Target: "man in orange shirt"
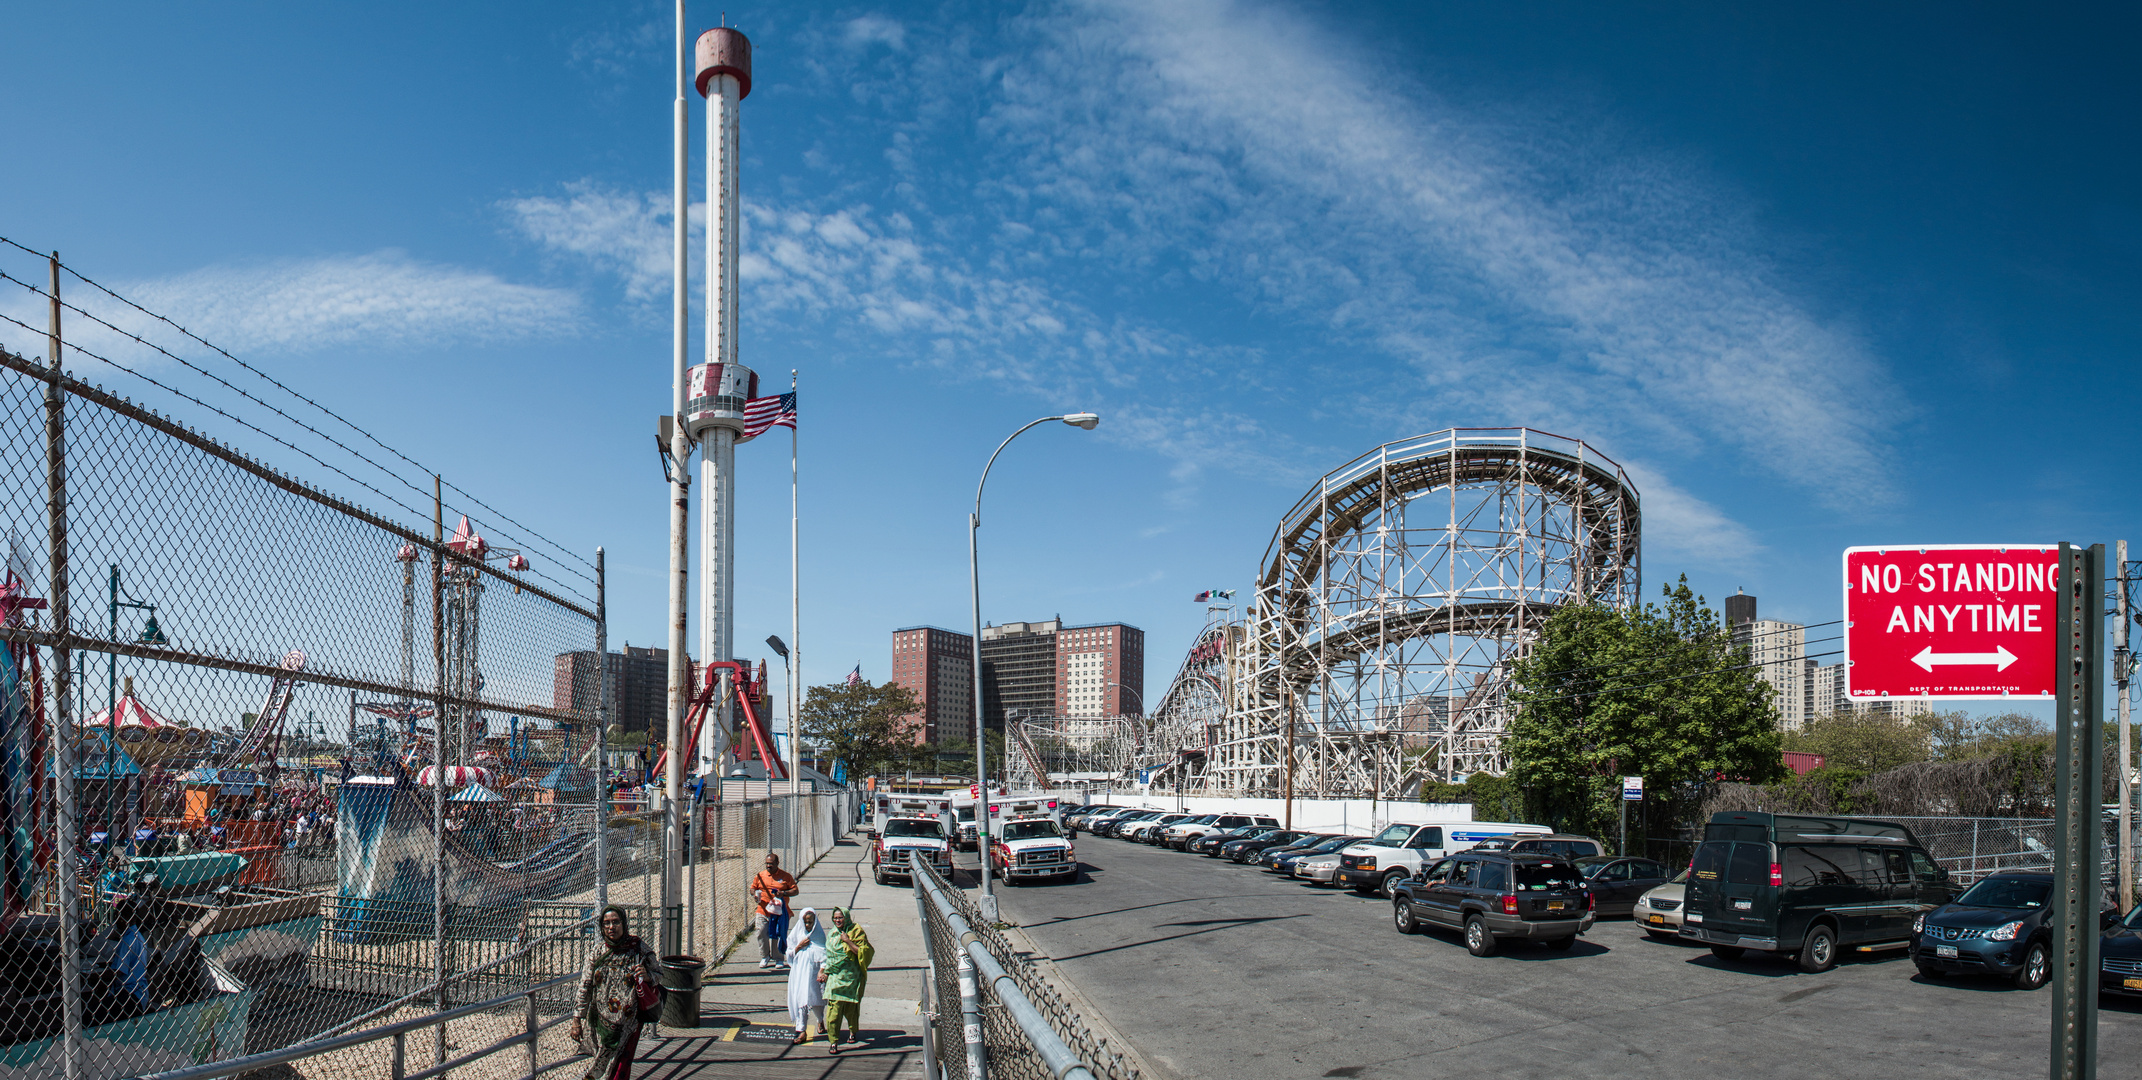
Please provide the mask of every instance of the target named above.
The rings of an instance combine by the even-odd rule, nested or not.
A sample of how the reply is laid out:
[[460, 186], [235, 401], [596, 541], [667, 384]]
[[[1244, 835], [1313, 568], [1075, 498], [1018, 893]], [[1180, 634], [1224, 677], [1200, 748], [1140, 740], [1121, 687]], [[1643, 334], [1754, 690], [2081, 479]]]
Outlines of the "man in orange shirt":
[[755, 929], [762, 955], [759, 967], [763, 969], [786, 967], [786, 926], [788, 919], [788, 899], [796, 895], [798, 888], [794, 876], [780, 869], [779, 856], [770, 852], [765, 858], [764, 869], [753, 877], [749, 884], [756, 911]]

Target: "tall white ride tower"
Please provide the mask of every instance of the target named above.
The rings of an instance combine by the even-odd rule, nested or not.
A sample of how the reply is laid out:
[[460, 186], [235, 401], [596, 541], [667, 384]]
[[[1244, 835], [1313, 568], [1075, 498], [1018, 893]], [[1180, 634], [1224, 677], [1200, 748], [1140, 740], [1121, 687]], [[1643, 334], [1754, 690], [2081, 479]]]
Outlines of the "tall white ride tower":
[[[696, 87], [707, 100], [706, 331], [705, 361], [688, 372], [684, 424], [701, 451], [701, 660], [710, 663], [734, 658], [734, 581], [735, 447], [745, 442], [745, 402], [758, 395], [757, 375], [738, 362], [737, 303], [739, 212], [738, 177], [739, 103], [751, 90], [751, 44], [739, 30], [725, 27], [705, 31], [696, 44]], [[728, 716], [710, 715], [697, 751], [699, 769], [717, 768], [727, 748]]]

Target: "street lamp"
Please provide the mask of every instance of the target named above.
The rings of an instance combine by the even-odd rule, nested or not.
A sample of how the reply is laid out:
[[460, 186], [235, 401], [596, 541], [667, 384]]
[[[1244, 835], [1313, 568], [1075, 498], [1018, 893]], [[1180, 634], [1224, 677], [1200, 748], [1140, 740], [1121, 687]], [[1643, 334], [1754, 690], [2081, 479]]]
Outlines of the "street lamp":
[[[796, 704], [792, 686], [793, 676], [790, 664], [790, 652], [785, 642], [777, 635], [769, 635], [764, 641], [784, 662], [784, 692], [790, 714], [788, 720], [789, 752], [787, 756], [791, 763], [799, 759], [797, 738], [799, 730]], [[791, 768], [791, 796], [789, 800], [788, 833], [791, 842], [790, 847], [789, 866], [796, 867], [800, 858], [800, 843], [796, 832], [797, 810], [794, 788], [795, 770]], [[771, 794], [771, 773], [768, 769], [768, 793]]]
[[983, 918], [993, 923], [997, 920], [997, 904], [992, 890], [988, 864], [988, 839], [989, 833], [985, 718], [981, 651], [982, 623], [980, 610], [977, 537], [982, 496], [990, 470], [998, 456], [1011, 441], [1032, 428], [1055, 420], [1088, 431], [1097, 427], [1100, 419], [1097, 413], [1078, 412], [1070, 414], [1044, 417], [1026, 424], [1004, 440], [988, 460], [978, 483], [974, 510], [970, 516], [969, 545], [973, 627], [973, 680], [972, 697], [975, 713], [977, 825], [977, 852], [979, 864], [980, 909]]
[[[119, 756], [116, 665], [117, 652], [108, 652], [108, 700], [104, 787], [107, 851], [115, 850], [111, 845], [116, 838], [114, 788], [117, 782], [116, 761]], [[120, 567], [113, 563], [110, 567], [110, 641], [119, 641], [119, 611], [121, 607], [146, 612], [146, 621], [137, 638], [138, 643], [146, 645], [168, 645], [168, 638], [156, 622], [156, 605], [138, 600], [122, 592]]]

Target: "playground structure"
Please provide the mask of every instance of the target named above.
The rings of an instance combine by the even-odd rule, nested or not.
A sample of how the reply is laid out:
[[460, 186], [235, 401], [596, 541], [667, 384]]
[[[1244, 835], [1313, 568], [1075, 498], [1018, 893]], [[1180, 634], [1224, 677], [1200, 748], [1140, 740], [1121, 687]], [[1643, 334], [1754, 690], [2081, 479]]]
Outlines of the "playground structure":
[[1635, 605], [1641, 584], [1639, 495], [1623, 468], [1582, 441], [1525, 428], [1450, 429], [1380, 446], [1322, 477], [1282, 516], [1262, 562], [1247, 612], [1217, 605], [1148, 718], [1123, 718], [1079, 747], [1063, 739], [1063, 721], [1027, 722], [1019, 732], [1040, 760], [1044, 741], [1058, 746], [1051, 772], [1110, 772], [1187, 795], [1407, 798], [1427, 779], [1455, 781], [1477, 772], [1500, 776], [1508, 766], [1500, 746], [1511, 719], [1509, 669], [1556, 610], [1569, 604]]

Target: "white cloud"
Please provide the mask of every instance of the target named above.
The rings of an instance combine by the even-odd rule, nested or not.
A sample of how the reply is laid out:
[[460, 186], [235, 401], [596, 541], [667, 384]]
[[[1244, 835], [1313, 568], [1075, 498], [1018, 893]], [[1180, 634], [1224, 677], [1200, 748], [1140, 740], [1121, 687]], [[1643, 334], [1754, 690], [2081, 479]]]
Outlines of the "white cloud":
[[1636, 486], [1641, 500], [1641, 531], [1645, 555], [1656, 564], [1660, 557], [1686, 559], [1713, 566], [1739, 568], [1754, 565], [1765, 549], [1751, 530], [1732, 520], [1714, 506], [1676, 486], [1662, 474], [1649, 467], [1624, 463], [1624, 468]]
[[370, 254], [281, 261], [247, 266], [216, 266], [158, 279], [124, 283], [116, 288], [151, 310], [160, 312], [197, 334], [235, 352], [299, 352], [361, 340], [386, 342], [515, 339], [567, 332], [579, 323], [578, 296], [565, 290], [507, 282], [489, 272], [422, 262], [390, 249]]
[[874, 44], [883, 44], [897, 51], [905, 48], [905, 27], [899, 22], [883, 15], [866, 15], [847, 21], [842, 36], [844, 43], [852, 47], [859, 47]]
[[[672, 273], [671, 198], [666, 194], [639, 194], [601, 188], [585, 181], [569, 185], [563, 197], [541, 196], [510, 199], [500, 204], [516, 231], [549, 250], [575, 255], [601, 270], [618, 276], [624, 283], [628, 297], [641, 302], [668, 295]], [[688, 226], [696, 237], [704, 212], [704, 204], [692, 204]]]

